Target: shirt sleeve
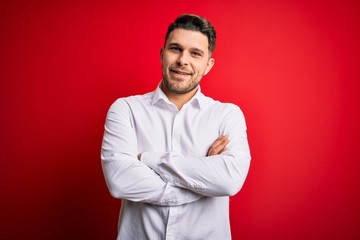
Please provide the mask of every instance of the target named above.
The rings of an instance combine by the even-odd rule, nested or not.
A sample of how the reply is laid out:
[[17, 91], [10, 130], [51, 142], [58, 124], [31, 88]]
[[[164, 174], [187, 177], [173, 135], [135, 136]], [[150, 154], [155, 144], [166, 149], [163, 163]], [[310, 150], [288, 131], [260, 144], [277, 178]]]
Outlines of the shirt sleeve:
[[221, 123], [219, 131], [221, 135], [227, 135], [229, 138], [228, 150], [219, 155], [205, 157], [184, 157], [181, 153], [175, 152], [160, 153], [146, 152], [142, 154], [141, 161], [159, 174], [166, 182], [171, 183], [177, 186], [191, 190], [201, 195], [214, 197], [219, 196], [231, 196], [236, 194], [242, 187], [247, 175], [249, 169], [251, 157], [247, 139], [246, 126], [243, 114], [237, 106], [232, 107], [225, 116]]
[[137, 143], [137, 139], [135, 131], [132, 125], [130, 108], [123, 99], [119, 99], [109, 109], [106, 120], [101, 152], [101, 159], [103, 171], [107, 185], [112, 196], [116, 198], [125, 199], [136, 202], [142, 202], [166, 206], [174, 206], [192, 202], [201, 198], [202, 196], [189, 190], [180, 187], [175, 185], [170, 182], [166, 182], [155, 172], [143, 163], [138, 160]]

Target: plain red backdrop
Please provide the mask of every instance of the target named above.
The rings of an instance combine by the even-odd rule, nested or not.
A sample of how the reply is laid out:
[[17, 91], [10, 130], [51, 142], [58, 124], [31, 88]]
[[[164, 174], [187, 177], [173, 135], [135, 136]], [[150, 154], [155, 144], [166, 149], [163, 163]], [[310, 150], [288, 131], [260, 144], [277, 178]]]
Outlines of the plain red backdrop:
[[106, 112], [113, 101], [120, 97], [153, 91], [161, 78], [159, 51], [168, 25], [179, 13], [190, 12], [206, 16], [217, 27], [218, 43], [215, 52], [216, 63], [211, 73], [204, 78], [201, 85], [204, 93], [224, 102], [234, 102], [242, 108], [247, 121], [252, 160], [250, 171], [244, 187], [231, 201], [232, 239], [360, 239], [360, 197], [359, 110], [360, 4], [355, 1], [262, 1], [258, 0], [236, 1], [169, 1], [159, 0], [142, 2], [74, 1], [3, 1], [0, 6], [0, 48], [1, 156], [0, 239], [115, 239], [120, 201], [111, 197], [104, 182], [100, 162], [100, 149]]

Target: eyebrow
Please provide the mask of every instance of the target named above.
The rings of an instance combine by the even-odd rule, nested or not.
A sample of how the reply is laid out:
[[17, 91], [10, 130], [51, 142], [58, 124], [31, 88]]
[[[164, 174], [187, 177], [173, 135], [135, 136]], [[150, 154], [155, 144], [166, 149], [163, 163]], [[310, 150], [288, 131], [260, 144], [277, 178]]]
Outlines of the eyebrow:
[[[181, 44], [177, 43], [170, 43], [169, 42], [168, 47], [179, 47], [183, 49], [183, 46]], [[190, 50], [198, 52], [202, 54], [204, 54], [204, 51], [198, 48], [192, 47], [194, 48], [190, 48]]]

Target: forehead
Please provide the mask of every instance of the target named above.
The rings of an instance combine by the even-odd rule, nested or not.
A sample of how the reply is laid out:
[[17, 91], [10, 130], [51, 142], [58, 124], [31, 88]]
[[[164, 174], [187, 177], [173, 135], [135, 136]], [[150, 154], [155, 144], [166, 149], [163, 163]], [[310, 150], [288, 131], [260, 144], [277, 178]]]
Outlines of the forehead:
[[207, 36], [197, 31], [187, 30], [179, 28], [175, 29], [170, 33], [166, 42], [166, 45], [173, 44], [178, 44], [187, 49], [195, 48], [203, 50], [205, 52], [209, 51], [208, 50], [208, 40]]

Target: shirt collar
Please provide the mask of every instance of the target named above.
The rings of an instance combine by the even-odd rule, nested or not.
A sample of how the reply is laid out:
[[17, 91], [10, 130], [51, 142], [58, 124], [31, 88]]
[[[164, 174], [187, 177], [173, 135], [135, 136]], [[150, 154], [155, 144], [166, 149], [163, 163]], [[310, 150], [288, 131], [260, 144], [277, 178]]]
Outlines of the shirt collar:
[[[194, 103], [200, 110], [206, 101], [206, 97], [204, 95], [201, 91], [201, 88], [199, 84], [197, 92], [195, 94], [189, 101], [189, 103]], [[165, 102], [170, 104], [170, 102], [164, 92], [161, 90], [160, 85], [159, 83], [158, 86], [153, 95], [151, 102], [152, 105], [156, 103], [161, 100]]]

